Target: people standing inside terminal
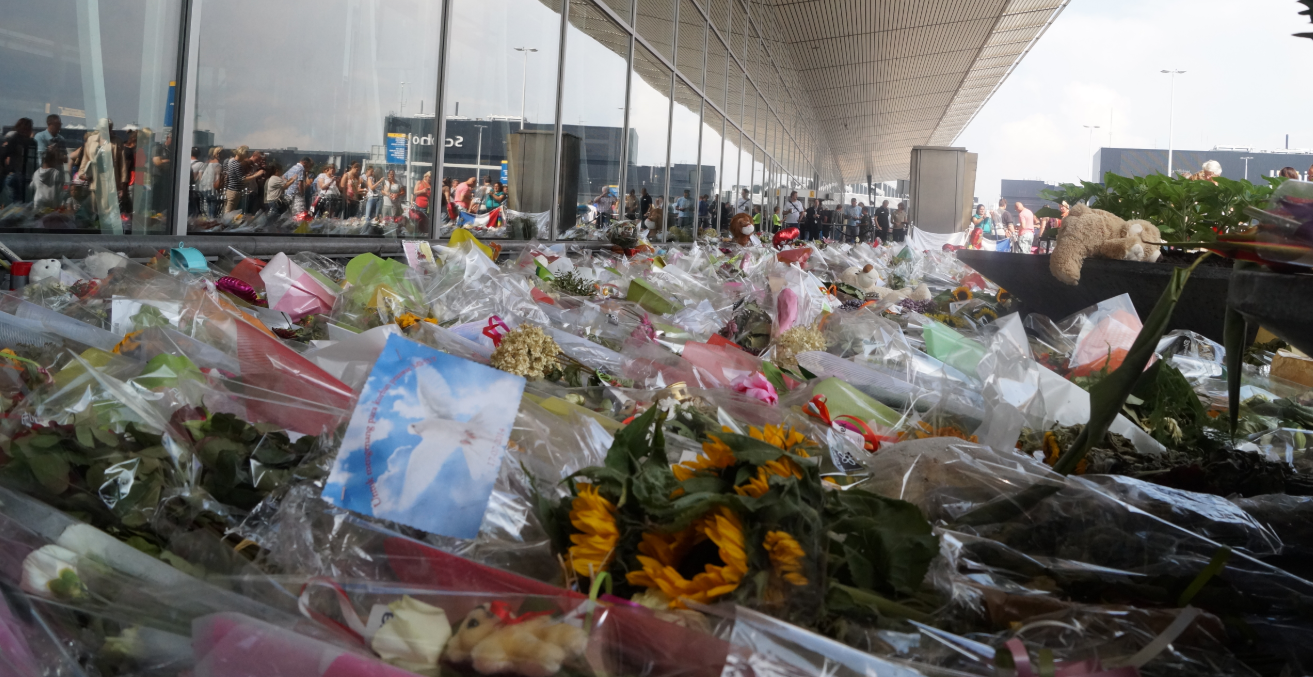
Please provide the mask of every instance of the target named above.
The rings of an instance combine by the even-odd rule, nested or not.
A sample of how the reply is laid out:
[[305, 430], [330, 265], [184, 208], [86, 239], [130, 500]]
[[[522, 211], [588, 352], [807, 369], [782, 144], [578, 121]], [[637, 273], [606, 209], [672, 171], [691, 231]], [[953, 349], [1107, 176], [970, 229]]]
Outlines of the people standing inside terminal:
[[882, 241], [886, 242], [890, 241], [891, 228], [889, 200], [884, 200], [880, 206], [874, 210], [874, 215], [878, 232], [878, 236]]
[[224, 185], [224, 200], [222, 213], [227, 214], [238, 209], [240, 200], [247, 176], [244, 167], [250, 149], [244, 145], [237, 148], [232, 156], [223, 163]]
[[33, 139], [33, 121], [29, 118], [20, 118], [15, 124], [14, 129], [7, 133], [0, 144], [0, 184], [3, 188], [4, 199], [11, 202], [21, 203], [25, 201], [26, 186], [34, 168], [30, 167], [36, 158], [36, 143]]
[[293, 214], [300, 214], [307, 211], [307, 207], [305, 198], [307, 181], [313, 162], [309, 157], [303, 157], [300, 162], [290, 167], [283, 177], [286, 181], [285, 190], [291, 200], [291, 210]]
[[685, 189], [674, 205], [679, 227], [685, 229], [691, 228], [693, 224], [693, 208], [694, 204], [690, 195], [690, 190]]
[[47, 149], [52, 146], [57, 146], [62, 149], [66, 147], [66, 142], [61, 133], [63, 124], [60, 116], [56, 114], [49, 114], [46, 119], [46, 127], [35, 135], [35, 139], [37, 157], [44, 158]]
[[908, 222], [907, 201], [901, 201], [896, 209], [891, 216], [892, 232], [892, 239], [896, 242], [904, 242], [907, 232]]
[[[616, 200], [611, 191], [611, 187], [604, 187], [600, 195], [593, 201], [598, 211], [598, 226], [605, 227], [609, 224], [614, 215], [614, 207]], [[501, 186], [498, 182], [497, 186]]]
[[454, 199], [457, 209], [467, 212], [472, 212], [472, 195], [476, 179], [472, 177], [457, 184], [454, 193]]
[[34, 207], [39, 211], [59, 209], [64, 204], [63, 187], [66, 181], [64, 169], [66, 159], [63, 147], [58, 145], [47, 146], [43, 155], [41, 168], [34, 173], [32, 180]]
[[[792, 191], [784, 205], [783, 212], [783, 224], [785, 228], [792, 227], [801, 227], [800, 220], [805, 210], [804, 204], [798, 199], [796, 191]], [[804, 239], [807, 233], [803, 233]]]
[[319, 216], [335, 217], [340, 213], [341, 197], [336, 175], [336, 167], [331, 164], [325, 164], [316, 178], [314, 184], [316, 192], [314, 199], [314, 215]]
[[631, 221], [637, 219], [639, 215], [639, 205], [634, 189], [630, 189], [624, 199], [624, 218]]
[[741, 194], [735, 205], [735, 213], [750, 213], [752, 205], [748, 188], [741, 189]]
[[220, 145], [209, 149], [207, 160], [198, 180], [198, 185], [203, 212], [209, 218], [215, 218], [222, 204], [222, 165], [220, 159], [223, 149]]
[[375, 166], [371, 165], [366, 167], [360, 181], [360, 189], [364, 194], [363, 215], [366, 221], [371, 221], [379, 215], [381, 200], [381, 195], [379, 191], [379, 186], [382, 182], [382, 178], [377, 176]]
[[702, 194], [699, 199], [697, 209], [698, 227], [699, 231], [710, 227], [710, 214], [708, 200], [708, 195]]
[[290, 204], [290, 199], [287, 193], [288, 180], [282, 175], [282, 167], [276, 159], [267, 163], [266, 168], [269, 176], [264, 183], [263, 203], [270, 216], [279, 217], [288, 211]]
[[644, 219], [650, 211], [653, 200], [646, 188], [642, 188], [639, 200], [639, 211]]
[[360, 175], [360, 162], [353, 162], [339, 181], [339, 189], [343, 196], [344, 201], [343, 218], [353, 218], [359, 214], [361, 202], [364, 196]]
[[383, 201], [383, 216], [388, 217], [398, 217], [402, 215], [402, 209], [406, 191], [405, 186], [396, 180], [395, 170], [389, 169], [384, 183], [382, 187]]
[[472, 203], [475, 208], [469, 211], [481, 214], [489, 210], [486, 208], [486, 197], [492, 188], [491, 177], [484, 174], [482, 182], [474, 191]]

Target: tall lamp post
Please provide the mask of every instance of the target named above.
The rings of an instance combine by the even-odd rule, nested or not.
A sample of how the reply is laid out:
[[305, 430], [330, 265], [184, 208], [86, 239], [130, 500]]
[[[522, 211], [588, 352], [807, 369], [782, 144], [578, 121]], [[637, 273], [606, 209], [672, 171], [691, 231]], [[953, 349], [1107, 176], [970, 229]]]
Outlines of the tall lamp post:
[[522, 73], [522, 97], [520, 128], [521, 132], [524, 128], [526, 92], [527, 84], [527, 62], [529, 54], [538, 51], [536, 48], [518, 47], [513, 50], [522, 52], [524, 57]]
[[481, 184], [481, 143], [483, 130], [486, 128], [486, 125], [474, 125], [478, 130], [478, 138], [476, 154], [476, 164], [475, 168], [476, 184]]
[[1090, 161], [1090, 181], [1095, 183], [1094, 168], [1094, 160], [1092, 154], [1092, 139], [1094, 131], [1101, 128], [1100, 126], [1096, 125], [1083, 125], [1089, 132], [1089, 137], [1087, 141], [1087, 155], [1089, 155]]
[[1187, 73], [1183, 70], [1161, 70], [1161, 74], [1169, 74], [1170, 78], [1169, 93], [1169, 144], [1167, 158], [1167, 175], [1172, 177], [1173, 169], [1173, 136], [1174, 114], [1174, 80], [1176, 75]]
[[1252, 156], [1247, 156], [1239, 158], [1244, 161], [1244, 179], [1247, 180], [1248, 168], [1248, 164], [1249, 160], [1254, 159]]

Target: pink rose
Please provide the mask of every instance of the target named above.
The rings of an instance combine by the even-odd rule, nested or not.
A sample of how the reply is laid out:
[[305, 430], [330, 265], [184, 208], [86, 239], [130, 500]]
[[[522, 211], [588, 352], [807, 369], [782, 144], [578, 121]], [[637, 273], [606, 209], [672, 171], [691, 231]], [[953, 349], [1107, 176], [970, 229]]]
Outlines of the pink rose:
[[774, 405], [778, 403], [778, 396], [774, 386], [760, 371], [736, 378], [731, 382], [731, 387], [735, 392], [744, 393], [769, 405]]

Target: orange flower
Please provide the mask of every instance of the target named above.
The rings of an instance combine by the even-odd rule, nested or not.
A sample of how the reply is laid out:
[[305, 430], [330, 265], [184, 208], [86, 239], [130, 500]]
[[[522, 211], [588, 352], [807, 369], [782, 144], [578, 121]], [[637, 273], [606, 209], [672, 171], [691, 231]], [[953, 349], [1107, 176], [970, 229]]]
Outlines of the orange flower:
[[[737, 589], [748, 572], [742, 524], [737, 515], [727, 507], [720, 506], [707, 513], [688, 528], [675, 534], [644, 533], [639, 547], [641, 570], [628, 573], [626, 579], [632, 585], [659, 590], [670, 599], [670, 608], [685, 608], [685, 601], [709, 603]], [[706, 563], [704, 571], [688, 579], [677, 570], [692, 547], [707, 540], [718, 546], [719, 563]]]
[[593, 485], [585, 484], [579, 486], [579, 493], [573, 500], [569, 517], [572, 525], [579, 533], [571, 534], [570, 539], [573, 544], [569, 549], [571, 566], [579, 575], [591, 578], [606, 570], [614, 554], [619, 537], [615, 516], [615, 507], [613, 503], [600, 495]]

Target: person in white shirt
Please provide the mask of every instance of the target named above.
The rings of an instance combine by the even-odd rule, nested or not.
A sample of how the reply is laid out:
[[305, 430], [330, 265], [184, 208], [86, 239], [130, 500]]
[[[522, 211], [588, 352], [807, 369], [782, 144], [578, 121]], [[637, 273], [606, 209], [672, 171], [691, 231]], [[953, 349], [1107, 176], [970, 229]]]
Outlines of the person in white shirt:
[[735, 214], [742, 213], [748, 214], [751, 211], [752, 205], [748, 189], [744, 188], [741, 192], [741, 198], [736, 202], [735, 209]]
[[805, 210], [805, 205], [798, 199], [796, 191], [792, 191], [784, 206], [783, 213], [784, 227], [795, 227], [799, 225], [799, 218]]
[[686, 189], [674, 205], [679, 227], [684, 228], [690, 228], [692, 225], [692, 214], [693, 202], [691, 198], [690, 191]]
[[613, 196], [609, 187], [605, 187], [600, 195], [593, 201], [598, 211], [599, 226], [606, 227], [613, 216], [613, 208], [617, 201], [615, 197]]

